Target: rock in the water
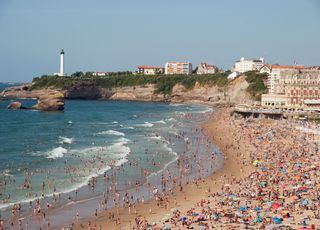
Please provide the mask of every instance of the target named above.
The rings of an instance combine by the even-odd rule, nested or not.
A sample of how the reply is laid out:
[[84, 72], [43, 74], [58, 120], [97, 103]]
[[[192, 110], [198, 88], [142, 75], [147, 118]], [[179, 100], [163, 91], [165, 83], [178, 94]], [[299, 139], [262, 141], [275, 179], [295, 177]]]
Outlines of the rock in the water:
[[64, 95], [62, 92], [58, 91], [50, 90], [51, 91], [46, 91], [46, 93], [40, 95], [38, 99], [38, 103], [35, 105], [31, 107], [23, 107], [21, 103], [22, 102], [12, 102], [8, 107], [8, 109], [31, 109], [43, 111], [60, 111], [64, 110]]
[[22, 103], [20, 102], [13, 102], [9, 104], [7, 108], [9, 109], [18, 110], [16, 109], [21, 109], [22, 107]]
[[51, 91], [47, 94], [41, 95], [38, 100], [38, 103], [30, 108], [33, 109], [44, 111], [60, 111], [64, 110], [64, 103], [65, 105], [64, 99], [64, 95], [62, 92], [58, 91]]

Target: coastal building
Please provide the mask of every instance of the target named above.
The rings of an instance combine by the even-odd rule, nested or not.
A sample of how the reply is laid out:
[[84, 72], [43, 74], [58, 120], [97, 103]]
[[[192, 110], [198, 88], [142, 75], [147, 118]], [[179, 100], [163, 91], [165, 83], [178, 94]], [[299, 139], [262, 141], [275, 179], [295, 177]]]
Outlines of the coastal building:
[[165, 66], [165, 74], [169, 75], [176, 74], [178, 75], [183, 74], [192, 74], [192, 63], [188, 62], [167, 62]]
[[218, 67], [214, 66], [215, 65], [210, 65], [206, 63], [202, 63], [198, 65], [197, 72], [198, 75], [207, 74], [213, 74], [218, 72], [219, 71]]
[[273, 107], [301, 108], [316, 108], [320, 109], [320, 70], [314, 69], [301, 68], [294, 68], [282, 69], [280, 72], [280, 76], [277, 84], [281, 90], [277, 90], [272, 94], [263, 94], [261, 102], [262, 106]]
[[243, 57], [240, 60], [236, 61], [232, 69], [233, 72], [238, 72], [242, 73], [250, 71], [258, 70], [259, 71], [264, 65], [264, 60], [263, 58], [257, 59], [247, 59]]
[[111, 74], [108, 72], [94, 72], [93, 71], [92, 76], [96, 76], [103, 77], [108, 76]]
[[138, 74], [151, 75], [164, 74], [165, 70], [166, 69], [162, 67], [146, 66], [138, 66], [137, 68], [137, 72]]
[[301, 70], [305, 68], [304, 66], [292, 66], [278, 65], [274, 65], [266, 64], [260, 69], [260, 73], [264, 73], [268, 74], [267, 83], [268, 93], [271, 94], [280, 94], [284, 92], [284, 90], [283, 85], [280, 84], [281, 72], [289, 70]]
[[232, 72], [232, 73], [228, 75], [227, 79], [230, 81], [234, 80], [236, 78], [242, 74], [239, 72]]

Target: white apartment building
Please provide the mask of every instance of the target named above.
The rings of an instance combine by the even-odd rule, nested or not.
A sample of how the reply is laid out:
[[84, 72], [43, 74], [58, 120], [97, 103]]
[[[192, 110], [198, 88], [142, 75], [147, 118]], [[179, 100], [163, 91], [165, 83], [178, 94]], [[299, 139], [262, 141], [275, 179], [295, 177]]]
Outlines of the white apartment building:
[[243, 56], [241, 59], [234, 64], [232, 71], [234, 72], [238, 72], [242, 73], [255, 70], [260, 70], [264, 65], [264, 60], [263, 58], [257, 59], [245, 59]]
[[192, 74], [192, 63], [188, 62], [167, 62], [165, 66], [165, 73], [166, 75], [170, 75], [177, 74], [177, 75], [184, 74]]

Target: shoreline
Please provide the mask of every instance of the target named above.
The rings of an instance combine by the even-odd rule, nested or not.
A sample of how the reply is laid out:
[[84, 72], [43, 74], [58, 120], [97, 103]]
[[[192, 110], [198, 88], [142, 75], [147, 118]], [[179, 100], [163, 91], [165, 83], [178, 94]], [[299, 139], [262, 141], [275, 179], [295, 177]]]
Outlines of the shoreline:
[[[219, 149], [220, 153], [223, 155], [224, 161], [222, 168], [205, 178], [196, 182], [197, 183], [191, 182], [182, 186], [182, 192], [180, 187], [176, 186], [173, 190], [171, 194], [168, 194], [168, 203], [167, 208], [157, 205], [158, 202], [153, 198], [145, 203], [139, 203], [135, 205], [133, 213], [129, 213], [128, 208], [119, 208], [118, 210], [115, 208], [100, 213], [97, 217], [93, 216], [81, 219], [78, 222], [75, 226], [75, 229], [96, 229], [101, 225], [102, 229], [128, 229], [132, 227], [135, 222], [135, 218], [138, 217], [147, 219], [151, 223], [158, 223], [166, 214], [170, 212], [170, 209], [177, 208], [182, 212], [186, 211], [200, 200], [213, 192], [219, 192], [224, 185], [232, 182], [232, 180], [242, 178], [252, 172], [255, 169], [248, 164], [242, 167], [238, 164], [243, 160], [228, 147], [228, 145], [232, 145], [232, 140], [222, 139], [220, 135], [224, 136], [231, 132], [235, 133], [237, 131], [231, 129], [231, 127], [226, 128], [221, 121], [220, 116], [230, 109], [224, 108], [216, 108], [209, 119], [201, 124], [201, 128], [206, 138]], [[246, 142], [241, 145], [241, 151], [246, 152]], [[110, 216], [116, 215], [117, 219], [115, 220], [110, 220]]]

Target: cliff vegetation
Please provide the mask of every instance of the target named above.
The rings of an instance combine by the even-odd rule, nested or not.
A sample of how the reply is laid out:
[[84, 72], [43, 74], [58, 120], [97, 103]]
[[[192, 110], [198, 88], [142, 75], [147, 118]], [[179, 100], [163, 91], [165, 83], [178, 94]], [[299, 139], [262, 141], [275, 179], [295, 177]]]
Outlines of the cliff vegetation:
[[250, 95], [251, 97], [257, 101], [260, 101], [261, 99], [261, 95], [265, 93], [267, 93], [267, 88], [265, 83], [267, 79], [267, 74], [260, 74], [259, 72], [255, 71], [245, 72], [246, 80], [249, 84], [248, 88], [247, 86], [247, 91]]
[[86, 85], [92, 85], [103, 88], [108, 89], [119, 87], [128, 87], [143, 86], [149, 84], [155, 84], [155, 94], [161, 93], [166, 95], [170, 95], [174, 86], [177, 84], [182, 84], [187, 90], [191, 90], [197, 81], [201, 85], [205, 85], [223, 87], [228, 86], [227, 73], [220, 73], [204, 75], [162, 75], [156, 76], [134, 75], [129, 72], [121, 72], [117, 74], [104, 77], [93, 76], [89, 73], [77, 72], [68, 77], [64, 77], [44, 75], [33, 79], [33, 83], [29, 90], [49, 88], [49, 87], [59, 89], [67, 89], [71, 87], [85, 84]]

